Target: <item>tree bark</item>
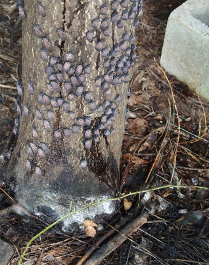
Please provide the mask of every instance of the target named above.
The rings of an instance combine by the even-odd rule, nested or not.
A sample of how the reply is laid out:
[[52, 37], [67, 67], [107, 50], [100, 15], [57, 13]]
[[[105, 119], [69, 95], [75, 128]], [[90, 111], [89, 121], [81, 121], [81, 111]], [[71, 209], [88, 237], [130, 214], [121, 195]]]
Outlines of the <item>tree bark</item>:
[[[134, 51], [134, 25], [137, 25], [138, 18], [141, 14], [142, 1], [127, 1], [55, 0], [50, 1], [42, 0], [41, 4], [33, 0], [24, 0], [25, 19], [22, 24], [22, 82], [18, 81], [17, 86], [21, 104], [17, 103], [17, 108], [19, 115], [19, 128], [16, 146], [11, 157], [7, 178], [9, 184], [15, 192], [18, 203], [35, 214], [51, 216], [52, 220], [65, 214], [69, 209], [70, 202], [72, 202], [72, 210], [92, 202], [113, 197], [119, 185], [119, 163], [123, 138], [127, 96], [130, 76], [129, 70], [136, 58]], [[85, 218], [93, 218], [97, 215], [113, 213], [115, 206], [114, 202], [108, 202], [73, 216], [64, 223], [65, 228], [74, 222], [81, 224]], [[17, 133], [18, 119], [14, 130]]]

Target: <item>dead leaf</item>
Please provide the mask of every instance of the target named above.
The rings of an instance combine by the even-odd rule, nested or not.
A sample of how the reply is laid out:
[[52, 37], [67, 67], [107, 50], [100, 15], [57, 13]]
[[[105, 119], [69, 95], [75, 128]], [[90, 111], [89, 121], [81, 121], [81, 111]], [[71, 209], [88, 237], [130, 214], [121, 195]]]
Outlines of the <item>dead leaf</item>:
[[143, 165], [149, 163], [149, 162], [140, 158], [136, 156], [131, 155], [131, 154], [128, 153], [123, 155], [123, 160], [127, 162], [131, 162], [137, 165]]
[[148, 123], [145, 119], [141, 118], [137, 117], [139, 118], [134, 119], [133, 121], [129, 123], [129, 129], [130, 133], [137, 134], [145, 134], [147, 130], [147, 127]]
[[132, 202], [130, 202], [126, 199], [128, 198], [124, 198], [124, 210], [126, 211], [130, 209], [132, 205]]
[[94, 238], [96, 234], [96, 230], [95, 227], [99, 227], [98, 226], [94, 221], [90, 220], [85, 220], [83, 224], [83, 225], [85, 228], [85, 233], [89, 236], [93, 238], [93, 236]]

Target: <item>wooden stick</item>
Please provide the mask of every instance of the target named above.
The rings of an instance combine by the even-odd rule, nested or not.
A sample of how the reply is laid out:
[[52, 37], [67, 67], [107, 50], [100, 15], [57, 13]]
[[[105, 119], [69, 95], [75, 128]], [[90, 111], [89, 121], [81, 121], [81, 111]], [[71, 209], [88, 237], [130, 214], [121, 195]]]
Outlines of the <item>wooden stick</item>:
[[[149, 213], [145, 212], [139, 216], [127, 225], [115, 236], [105, 245], [100, 248], [90, 259], [85, 262], [84, 265], [99, 265], [104, 259], [106, 257], [122, 244], [125, 240], [129, 239], [128, 236], [129, 236], [133, 233], [140, 227], [147, 222], [148, 214]], [[79, 263], [79, 265], [82, 265], [83, 263]]]

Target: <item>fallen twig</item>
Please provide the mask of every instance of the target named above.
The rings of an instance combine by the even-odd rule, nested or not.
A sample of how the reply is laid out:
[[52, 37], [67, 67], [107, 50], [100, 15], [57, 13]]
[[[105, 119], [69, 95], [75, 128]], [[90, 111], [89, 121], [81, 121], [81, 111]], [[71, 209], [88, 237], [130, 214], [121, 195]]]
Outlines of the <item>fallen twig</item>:
[[[91, 258], [84, 263], [86, 265], [96, 265], [101, 264], [101, 263], [105, 257], [109, 255], [111, 253], [122, 244], [125, 240], [129, 239], [128, 236], [129, 236], [136, 231], [136, 230], [147, 222], [148, 214], [148, 212], [145, 212], [136, 218], [120, 231], [120, 233], [113, 237], [111, 241], [110, 241], [105, 245], [100, 248]], [[78, 264], [81, 265], [82, 263]]]

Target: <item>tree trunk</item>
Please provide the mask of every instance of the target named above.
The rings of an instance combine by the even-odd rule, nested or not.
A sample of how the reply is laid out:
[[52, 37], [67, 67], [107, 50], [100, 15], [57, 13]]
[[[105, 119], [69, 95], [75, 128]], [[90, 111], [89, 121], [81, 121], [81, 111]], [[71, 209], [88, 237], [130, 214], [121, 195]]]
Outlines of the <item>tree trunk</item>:
[[[17, 83], [17, 88], [21, 103], [17, 103], [17, 109], [20, 116], [17, 143], [9, 163], [9, 169], [8, 182], [15, 192], [18, 203], [35, 214], [51, 216], [52, 220], [67, 213], [71, 201], [73, 210], [87, 204], [114, 196], [119, 184], [119, 165], [124, 129], [127, 96], [130, 76], [128, 72], [136, 57], [134, 50], [134, 28], [141, 13], [142, 3], [135, 1], [76, 0], [72, 1], [64, 0], [42, 0], [41, 4], [33, 0], [24, 0], [25, 19], [22, 24], [22, 48], [23, 52], [22, 61], [22, 81]], [[81, 224], [85, 218], [93, 218], [97, 215], [113, 213], [116, 205], [112, 202], [108, 202], [76, 215], [65, 221], [65, 228], [74, 222]], [[14, 131], [17, 132], [18, 119]]]

